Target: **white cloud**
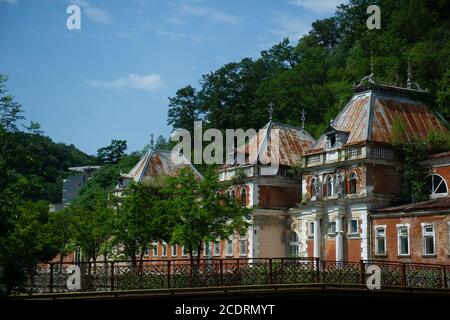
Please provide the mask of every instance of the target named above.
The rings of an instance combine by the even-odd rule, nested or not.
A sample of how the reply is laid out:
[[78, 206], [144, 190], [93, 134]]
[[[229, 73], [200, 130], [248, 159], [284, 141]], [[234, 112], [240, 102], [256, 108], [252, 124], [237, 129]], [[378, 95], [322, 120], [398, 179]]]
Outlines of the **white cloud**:
[[204, 37], [202, 35], [198, 34], [193, 34], [168, 30], [166, 29], [153, 26], [148, 26], [149, 29], [153, 31], [156, 35], [175, 41], [178, 41], [184, 39], [189, 39], [193, 42], [195, 43], [199, 43], [203, 41]]
[[290, 15], [286, 13], [277, 13], [272, 21], [274, 27], [270, 29], [270, 32], [280, 38], [289, 37], [290, 41], [295, 41], [299, 40], [302, 36], [307, 34], [311, 27], [310, 23], [306, 23], [303, 19], [296, 17]]
[[83, 16], [83, 12], [91, 21], [97, 22], [105, 24], [109, 24], [112, 22], [112, 18], [110, 14], [107, 10], [103, 9], [90, 5], [87, 1], [83, 0], [70, 0], [70, 3], [73, 4], [79, 5], [82, 9], [81, 15], [82, 14]]
[[317, 12], [333, 12], [335, 11], [337, 6], [341, 4], [348, 2], [344, 0], [290, 0], [289, 3], [309, 10]]
[[92, 86], [102, 88], [107, 88], [123, 90], [131, 88], [151, 92], [157, 91], [167, 87], [165, 83], [159, 74], [138, 75], [131, 73], [125, 77], [121, 77], [110, 81], [98, 80], [87, 80], [86, 83]]
[[4, 4], [3, 3], [10, 5], [17, 5], [18, 3], [18, 1], [16, 0], [0, 0], [0, 4]]
[[234, 15], [219, 11], [211, 8], [198, 6], [189, 5], [189, 4], [182, 3], [178, 8], [181, 14], [206, 18], [213, 22], [224, 23], [232, 25], [239, 25], [240, 21], [239, 17]]

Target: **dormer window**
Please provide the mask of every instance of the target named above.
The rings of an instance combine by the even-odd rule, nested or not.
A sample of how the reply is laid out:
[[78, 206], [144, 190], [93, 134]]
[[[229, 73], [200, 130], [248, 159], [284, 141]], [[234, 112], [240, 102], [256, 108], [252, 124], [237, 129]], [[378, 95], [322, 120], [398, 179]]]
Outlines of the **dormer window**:
[[329, 136], [329, 142], [330, 148], [335, 148], [336, 146], [336, 134], [333, 134]]

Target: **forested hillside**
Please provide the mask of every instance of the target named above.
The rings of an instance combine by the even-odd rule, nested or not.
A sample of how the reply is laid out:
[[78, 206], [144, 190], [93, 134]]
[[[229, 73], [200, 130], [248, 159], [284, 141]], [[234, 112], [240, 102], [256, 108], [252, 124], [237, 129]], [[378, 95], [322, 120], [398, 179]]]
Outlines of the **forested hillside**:
[[[274, 119], [299, 126], [302, 108], [307, 112], [306, 129], [316, 137], [321, 134], [324, 127], [343, 107], [352, 94], [352, 84], [370, 73], [370, 58], [372, 53], [375, 78], [377, 82], [406, 86], [408, 60], [412, 67], [413, 81], [430, 90], [431, 103], [449, 120], [450, 116], [450, 1], [404, 0], [351, 0], [348, 5], [340, 5], [333, 17], [314, 22], [308, 35], [293, 44], [286, 39], [262, 53], [258, 59], [244, 58], [240, 61], [226, 64], [217, 70], [204, 75], [199, 85], [192, 84], [178, 90], [175, 96], [171, 98], [168, 114], [168, 124], [176, 128], [192, 129], [194, 120], [204, 120], [207, 127], [222, 128], [261, 128], [268, 120], [267, 108], [270, 101], [274, 102]], [[367, 16], [366, 9], [370, 4], [378, 4], [381, 9], [381, 30], [369, 30], [366, 25]]]

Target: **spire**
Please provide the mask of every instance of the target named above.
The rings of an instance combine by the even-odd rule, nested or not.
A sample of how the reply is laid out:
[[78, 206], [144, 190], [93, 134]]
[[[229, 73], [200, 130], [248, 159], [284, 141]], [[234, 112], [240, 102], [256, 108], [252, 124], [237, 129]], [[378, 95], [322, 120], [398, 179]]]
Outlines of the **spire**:
[[149, 136], [151, 136], [150, 145], [150, 150], [153, 150], [154, 148], [154, 135], [153, 133]]
[[409, 60], [408, 59], [407, 66], [407, 81], [406, 86], [408, 89], [412, 89], [424, 92], [425, 92], [429, 91], [426, 89], [422, 89], [418, 83], [414, 82], [413, 83], [412, 67]]
[[367, 86], [365, 85], [376, 84], [375, 78], [374, 76], [374, 72], [373, 53], [371, 49], [370, 56], [370, 73], [369, 75], [362, 78], [359, 84], [356, 85], [355, 83], [353, 86], [354, 90], [358, 89], [359, 88]]
[[274, 106], [273, 102], [270, 102], [269, 105], [269, 110], [268, 108], [269, 116], [269, 121], [272, 121], [273, 117], [273, 106]]
[[407, 88], [411, 89], [412, 85], [412, 70], [411, 65], [409, 60], [408, 59], [407, 66]]
[[306, 118], [306, 114], [304, 109], [302, 109], [301, 118], [302, 126], [301, 124], [301, 129], [304, 130], [304, 127]]

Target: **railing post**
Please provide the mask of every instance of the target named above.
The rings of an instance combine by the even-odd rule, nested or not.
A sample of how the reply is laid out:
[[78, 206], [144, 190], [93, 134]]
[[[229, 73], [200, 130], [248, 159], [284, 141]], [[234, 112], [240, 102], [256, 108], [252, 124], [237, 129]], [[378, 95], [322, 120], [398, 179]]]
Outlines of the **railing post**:
[[53, 262], [50, 262], [50, 285], [49, 283], [50, 288], [49, 289], [51, 294], [53, 291], [54, 274], [53, 276], [54, 269], [54, 265]]
[[317, 258], [315, 258], [316, 275], [316, 279], [317, 283], [320, 283], [320, 260], [317, 256]]
[[273, 273], [272, 258], [269, 258], [269, 283], [272, 284], [273, 284]]
[[235, 284], [239, 285], [241, 284], [240, 275], [240, 258], [239, 258], [236, 260], [237, 262], [236, 277], [237, 283]]
[[401, 278], [402, 276], [401, 280], [402, 286], [405, 287], [407, 286], [406, 275], [406, 263], [402, 263]]
[[447, 280], [446, 267], [445, 265], [441, 266], [443, 267], [443, 271], [442, 276], [443, 274], [443, 288], [447, 288], [448, 286]]
[[111, 261], [110, 278], [110, 290], [113, 291], [114, 291], [114, 261]]
[[361, 284], [365, 284], [365, 264], [364, 260], [360, 260], [360, 278]]
[[167, 260], [168, 265], [167, 266], [167, 287], [170, 288], [171, 288], [171, 260]]
[[223, 286], [224, 283], [223, 278], [223, 259], [218, 260], [220, 261], [220, 286]]

